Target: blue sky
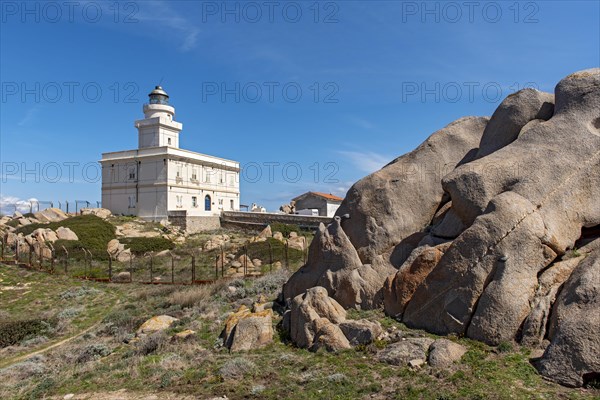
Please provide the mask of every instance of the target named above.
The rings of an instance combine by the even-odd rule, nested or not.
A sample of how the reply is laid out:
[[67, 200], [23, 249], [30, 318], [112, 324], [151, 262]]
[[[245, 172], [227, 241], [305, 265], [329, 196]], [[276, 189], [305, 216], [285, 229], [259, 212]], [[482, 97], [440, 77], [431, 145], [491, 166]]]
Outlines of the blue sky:
[[22, 199], [99, 201], [98, 161], [101, 153], [136, 148], [138, 136], [132, 122], [142, 117], [142, 106], [149, 91], [160, 82], [176, 108], [176, 119], [185, 125], [179, 141], [182, 148], [240, 161], [245, 170], [241, 178], [242, 203], [259, 203], [271, 210], [310, 189], [343, 195], [352, 183], [421, 143], [427, 136], [456, 119], [468, 115], [490, 115], [506, 95], [527, 85], [551, 92], [558, 81], [570, 72], [600, 66], [600, 7], [598, 1], [474, 2], [470, 9], [464, 2], [328, 1], [267, 2], [145, 1], [1, 2], [0, 49], [1, 112], [0, 117], [1, 196], [4, 203]]

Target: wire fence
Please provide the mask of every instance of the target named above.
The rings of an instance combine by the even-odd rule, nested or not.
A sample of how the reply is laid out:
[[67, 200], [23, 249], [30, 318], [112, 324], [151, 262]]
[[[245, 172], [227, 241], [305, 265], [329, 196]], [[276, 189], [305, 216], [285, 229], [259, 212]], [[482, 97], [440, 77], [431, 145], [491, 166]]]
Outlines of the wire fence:
[[78, 213], [83, 208], [101, 208], [101, 201], [76, 200], [68, 201], [33, 200], [31, 200], [23, 200], [13, 203], [4, 203], [0, 204], [0, 213], [7, 215], [12, 215], [18, 211], [24, 213], [34, 213], [49, 208], [57, 208], [67, 213]]
[[181, 249], [157, 253], [131, 254], [125, 257], [121, 255], [116, 257], [108, 251], [104, 254], [80, 247], [69, 249], [63, 246], [55, 247], [51, 243], [29, 242], [23, 238], [10, 241], [7, 234], [0, 239], [0, 262], [54, 274], [61, 274], [69, 277], [100, 282], [153, 284], [171, 284], [184, 285], [207, 284], [222, 279], [257, 277], [276, 269], [296, 269], [307, 261], [307, 247], [305, 242], [300, 254], [298, 249], [291, 249], [287, 240], [280, 246], [273, 246], [267, 241], [260, 251], [246, 245], [236, 249], [228, 245], [220, 246], [208, 252], [191, 249]]

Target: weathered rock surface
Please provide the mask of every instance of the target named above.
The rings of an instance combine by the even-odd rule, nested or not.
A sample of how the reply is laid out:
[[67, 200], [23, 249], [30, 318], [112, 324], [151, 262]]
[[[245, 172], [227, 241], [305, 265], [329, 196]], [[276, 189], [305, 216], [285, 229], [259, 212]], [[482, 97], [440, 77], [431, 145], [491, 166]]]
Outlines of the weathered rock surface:
[[[465, 223], [472, 224], [454, 243], [413, 297], [406, 310], [405, 319], [409, 325], [441, 333], [466, 333], [470, 337], [493, 344], [513, 338], [530, 311], [539, 273], [558, 255], [573, 246], [583, 227], [600, 223], [600, 204], [596, 201], [600, 193], [600, 137], [593, 127], [600, 101], [600, 73], [580, 72], [567, 77], [557, 86], [555, 115], [548, 121], [534, 127], [505, 147], [481, 159], [460, 167], [443, 179], [452, 197], [452, 209], [459, 209]], [[585, 153], [565, 151], [566, 141], [576, 141], [586, 149]], [[476, 167], [483, 161], [496, 163], [498, 173], [490, 174]], [[556, 153], [556, 157], [539, 153], [541, 148]], [[517, 171], [510, 168], [516, 164], [524, 166]]]
[[168, 328], [172, 323], [179, 319], [166, 315], [161, 315], [157, 316], [151, 318], [143, 323], [137, 331], [137, 335], [153, 333], [164, 330]]
[[427, 351], [434, 340], [429, 338], [409, 338], [389, 345], [385, 348], [379, 351], [376, 356], [377, 360], [393, 365], [402, 366], [407, 366], [412, 360], [420, 360], [424, 363], [427, 358]]
[[383, 334], [383, 329], [380, 323], [376, 321], [371, 321], [364, 319], [360, 320], [347, 320], [339, 324], [339, 326], [344, 335], [348, 340], [351, 345], [362, 345], [371, 343]]
[[56, 230], [56, 234], [58, 237], [58, 239], [65, 240], [79, 240], [78, 236], [69, 228], [65, 227], [58, 227]]
[[227, 347], [233, 352], [255, 349], [262, 347], [272, 342], [273, 338], [272, 317], [273, 313], [271, 309], [267, 309], [259, 312], [244, 314], [239, 318], [226, 342]]
[[315, 324], [314, 321], [318, 319], [323, 318], [334, 324], [342, 322], [346, 319], [346, 312], [342, 306], [336, 301], [329, 297], [325, 288], [319, 286], [306, 290], [306, 292], [295, 297], [292, 302], [290, 316], [290, 336], [292, 340], [298, 347], [305, 348], [310, 348], [313, 344], [315, 336], [318, 332], [317, 329], [325, 327], [324, 321]]
[[550, 344], [546, 350], [539, 364], [539, 369], [542, 374], [555, 381], [568, 386], [580, 386], [592, 379], [596, 379], [600, 373], [600, 306], [600, 251], [595, 251], [579, 264], [562, 289], [553, 308], [549, 331]]
[[341, 217], [335, 217], [333, 222], [327, 227], [321, 224], [310, 246], [308, 263], [295, 272], [284, 286], [284, 298], [291, 299], [312, 287], [319, 286], [326, 288], [328, 293], [332, 297], [344, 307], [352, 307], [371, 308], [383, 301], [382, 286], [386, 276], [393, 272], [393, 268], [384, 264], [363, 265], [356, 251], [341, 226]]
[[102, 208], [82, 208], [80, 211], [81, 215], [94, 215], [99, 217], [100, 218], [105, 219], [111, 216], [112, 214], [110, 210]]
[[345, 231], [363, 263], [372, 263], [374, 258], [401, 242], [401, 240], [428, 225], [439, 207], [444, 194], [440, 182], [441, 178], [460, 164], [470, 161], [474, 156], [487, 123], [488, 119], [481, 117], [466, 117], [458, 120], [431, 135], [423, 144], [413, 151], [394, 160], [380, 170], [360, 180], [351, 187], [336, 214], [340, 216], [348, 213], [350, 217], [343, 225]]
[[495, 111], [488, 123], [484, 131], [477, 153], [477, 158], [481, 158], [492, 153], [514, 141], [526, 125], [533, 120], [538, 120], [547, 121], [552, 117], [554, 110], [554, 95], [533, 89], [524, 89], [508, 96], [499, 106]]
[[258, 237], [261, 238], [269, 238], [273, 236], [272, 232], [271, 227], [272, 226], [268, 225], [259, 233]]
[[[599, 282], [596, 259], [600, 244], [600, 68], [572, 73], [557, 84], [554, 95], [529, 89], [518, 92], [505, 99], [491, 118], [462, 118], [430, 136], [421, 146], [353, 185], [330, 226], [320, 226], [310, 247], [307, 263], [284, 285], [284, 299], [295, 299], [319, 285], [343, 307], [372, 308], [383, 304], [387, 313], [401, 320], [408, 326], [439, 334], [463, 335], [492, 345], [515, 340], [527, 345], [537, 346], [551, 340], [539, 368], [543, 374], [566, 385], [579, 386], [598, 375]], [[416, 344], [409, 342], [380, 352], [380, 359], [419, 366], [427, 349], [417, 355]]]
[[386, 313], [397, 318], [401, 318], [405, 308], [418, 286], [422, 283], [439, 261], [450, 244], [446, 243], [433, 247], [425, 246], [414, 250], [417, 254], [414, 259], [410, 259], [402, 265], [396, 274], [387, 278], [384, 284], [384, 304]]
[[58, 222], [68, 218], [67, 214], [61, 210], [56, 208], [48, 208], [34, 213], [34, 217], [41, 222], [45, 223], [46, 222]]
[[540, 346], [546, 334], [546, 329], [549, 315], [557, 294], [562, 285], [569, 277], [575, 268], [584, 257], [580, 256], [555, 263], [541, 274], [538, 279], [539, 285], [536, 291], [532, 304], [531, 311], [524, 323], [521, 336], [521, 344], [532, 346]]
[[446, 368], [450, 366], [455, 362], [459, 361], [466, 352], [467, 348], [459, 344], [446, 339], [438, 339], [433, 342], [429, 348], [428, 361], [429, 365], [436, 368]]
[[332, 352], [352, 348], [348, 340], [339, 326], [333, 323], [328, 318], [318, 318], [313, 320], [311, 325], [311, 329], [314, 333], [312, 344], [309, 349], [312, 351], [317, 351], [321, 348]]

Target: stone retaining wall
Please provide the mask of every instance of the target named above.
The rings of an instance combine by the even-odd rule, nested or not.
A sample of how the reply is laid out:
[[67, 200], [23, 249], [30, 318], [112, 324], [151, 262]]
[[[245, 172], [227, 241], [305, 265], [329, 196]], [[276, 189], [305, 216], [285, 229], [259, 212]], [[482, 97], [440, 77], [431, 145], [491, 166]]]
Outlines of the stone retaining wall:
[[294, 224], [304, 229], [314, 229], [318, 227], [321, 222], [326, 225], [331, 222], [332, 217], [310, 216], [289, 214], [271, 213], [236, 212], [227, 211], [221, 213], [221, 226], [232, 226], [236, 227], [261, 229], [267, 225], [277, 222], [287, 224]]

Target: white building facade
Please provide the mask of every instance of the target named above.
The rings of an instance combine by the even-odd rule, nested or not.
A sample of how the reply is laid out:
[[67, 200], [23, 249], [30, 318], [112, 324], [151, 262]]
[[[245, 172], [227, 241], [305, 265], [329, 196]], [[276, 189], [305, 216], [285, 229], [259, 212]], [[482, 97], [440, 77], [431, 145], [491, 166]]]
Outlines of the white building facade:
[[214, 217], [220, 215], [221, 211], [239, 211], [240, 198], [239, 183], [239, 162], [179, 149], [179, 135], [182, 129], [182, 124], [174, 120], [176, 110], [169, 103], [169, 95], [158, 85], [149, 95], [150, 101], [143, 108], [145, 118], [134, 122], [138, 132], [138, 149], [106, 153], [102, 154], [102, 207], [111, 210], [112, 214], [133, 215], [147, 220], [158, 221], [174, 216], [197, 217]]

